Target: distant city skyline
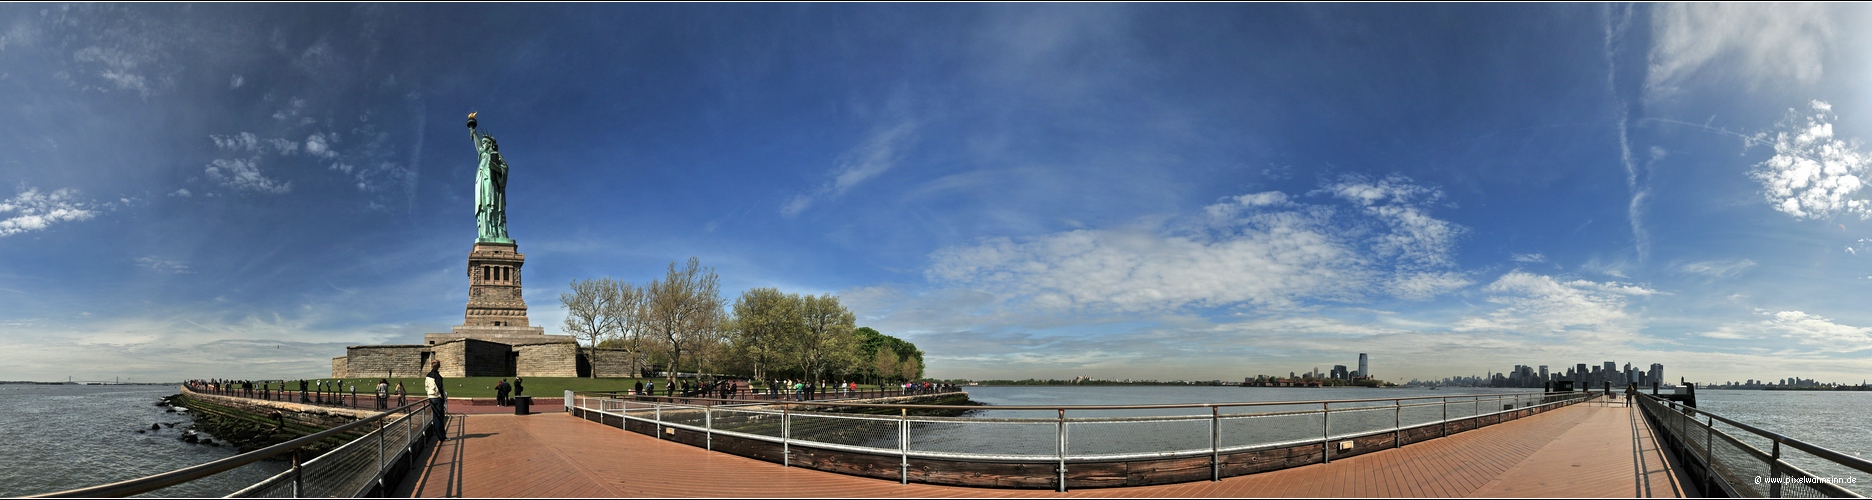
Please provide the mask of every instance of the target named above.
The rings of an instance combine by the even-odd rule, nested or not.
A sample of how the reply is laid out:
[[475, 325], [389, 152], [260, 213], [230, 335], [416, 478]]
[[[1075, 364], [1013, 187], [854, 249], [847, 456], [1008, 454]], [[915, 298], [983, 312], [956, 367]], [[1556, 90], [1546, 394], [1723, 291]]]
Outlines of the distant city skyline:
[[507, 228], [526, 256], [528, 317], [555, 335], [565, 315], [556, 300], [572, 280], [607, 276], [642, 284], [692, 256], [718, 271], [725, 296], [758, 287], [838, 296], [862, 325], [917, 344], [931, 377], [1239, 380], [1246, 374], [1354, 367], [1363, 352], [1379, 379], [1400, 382], [1549, 364], [1550, 374], [1612, 358], [1668, 365], [1672, 380], [1856, 379], [1872, 371], [1872, 231], [1871, 74], [1865, 4], [68, 4], [0, 3], [0, 349], [9, 353], [0, 380], [317, 377], [347, 345], [413, 343], [463, 321], [465, 246], [476, 237], [471, 200], [476, 157], [463, 121], [473, 111], [508, 161]]

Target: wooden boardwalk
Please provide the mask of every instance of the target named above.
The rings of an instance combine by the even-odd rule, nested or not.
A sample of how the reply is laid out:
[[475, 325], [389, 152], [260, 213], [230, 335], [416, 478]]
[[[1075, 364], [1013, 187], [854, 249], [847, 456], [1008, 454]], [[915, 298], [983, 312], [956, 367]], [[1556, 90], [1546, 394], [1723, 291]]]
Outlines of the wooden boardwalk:
[[425, 469], [405, 480], [395, 495], [423, 497], [1355, 497], [1684, 497], [1687, 493], [1636, 409], [1587, 403], [1433, 440], [1314, 465], [1212, 481], [1136, 487], [1083, 489], [1069, 491], [994, 489], [908, 484], [784, 466], [660, 440], [562, 414], [468, 416], [454, 420], [451, 438], [421, 457]]

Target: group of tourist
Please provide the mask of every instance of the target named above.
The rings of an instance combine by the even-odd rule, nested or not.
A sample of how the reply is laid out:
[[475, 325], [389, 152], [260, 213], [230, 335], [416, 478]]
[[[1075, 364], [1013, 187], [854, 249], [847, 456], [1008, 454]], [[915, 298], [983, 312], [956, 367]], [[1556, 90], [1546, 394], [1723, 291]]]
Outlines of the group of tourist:
[[495, 386], [497, 406], [511, 406], [512, 402], [509, 395], [510, 391], [513, 397], [518, 397], [523, 396], [523, 377], [516, 377], [510, 386], [504, 378], [497, 382]]
[[[356, 383], [338, 379], [299, 379], [295, 381], [280, 380], [264, 381], [217, 379], [193, 379], [183, 382], [190, 390], [210, 394], [284, 401], [291, 401], [293, 381], [297, 384], [299, 402], [305, 404], [344, 404], [345, 395], [348, 391], [352, 406], [357, 406]], [[431, 423], [439, 439], [446, 440], [446, 393], [440, 371], [440, 361], [432, 361], [428, 366], [424, 385], [433, 415]], [[402, 382], [398, 380], [393, 389], [388, 378], [380, 378], [375, 388], [376, 406], [379, 411], [388, 409], [390, 396], [395, 395], [397, 408], [408, 404], [406, 391]], [[502, 405], [506, 403], [506, 382], [504, 378], [497, 387]], [[516, 378], [511, 388], [514, 396], [522, 394], [522, 379]]]
[[953, 390], [957, 387], [952, 384], [942, 384], [931, 382], [906, 382], [902, 384], [903, 395], [918, 394], [928, 394]]
[[[361, 406], [356, 396], [356, 382], [350, 382], [340, 379], [309, 379], [261, 381], [222, 379], [193, 379], [184, 383], [192, 390], [221, 395], [291, 402], [294, 398], [293, 386], [297, 386], [297, 403], [306, 404]], [[398, 407], [407, 405], [407, 393], [401, 380], [392, 385], [387, 379], [380, 379], [375, 389], [376, 405], [377, 410], [388, 410], [390, 398], [394, 396]]]

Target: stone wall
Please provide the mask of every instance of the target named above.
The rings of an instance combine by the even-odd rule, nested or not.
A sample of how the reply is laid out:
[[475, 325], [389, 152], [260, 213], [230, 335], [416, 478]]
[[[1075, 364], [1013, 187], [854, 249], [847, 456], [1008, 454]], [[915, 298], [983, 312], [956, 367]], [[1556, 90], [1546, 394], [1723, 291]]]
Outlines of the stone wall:
[[441, 361], [441, 374], [445, 377], [498, 377], [511, 375], [506, 371], [509, 346], [502, 344], [471, 339], [461, 339], [432, 346], [434, 358]]
[[580, 377], [577, 360], [577, 343], [551, 342], [511, 346], [517, 356], [514, 375], [522, 377]]
[[332, 359], [331, 370], [332, 377], [337, 378], [343, 378], [350, 377], [348, 369], [348, 361], [347, 357], [336, 357]]
[[[209, 403], [216, 412], [226, 413], [230, 410], [240, 413], [229, 413], [228, 416], [269, 420], [277, 413], [286, 423], [307, 427], [312, 432], [334, 427], [378, 413], [367, 410], [306, 405], [289, 402], [241, 398], [194, 392], [183, 386], [180, 393], [188, 400]], [[207, 411], [209, 405], [185, 404], [195, 411]]]
[[[427, 347], [422, 345], [366, 345], [347, 347], [348, 360], [344, 377], [377, 377], [388, 378], [420, 376], [425, 371], [422, 365]], [[334, 360], [334, 375], [337, 376], [336, 366], [337, 360]]]
[[636, 376], [630, 370], [625, 350], [608, 348], [587, 349], [590, 354], [590, 370], [594, 371], [596, 377], [631, 377]]

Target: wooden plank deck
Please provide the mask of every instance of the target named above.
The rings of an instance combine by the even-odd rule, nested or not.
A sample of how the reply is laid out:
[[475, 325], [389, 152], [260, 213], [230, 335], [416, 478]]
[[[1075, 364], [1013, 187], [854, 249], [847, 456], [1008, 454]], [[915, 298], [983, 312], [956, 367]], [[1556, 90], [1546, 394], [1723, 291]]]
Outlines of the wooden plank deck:
[[1589, 403], [1411, 445], [1297, 468], [1210, 481], [1139, 487], [1083, 489], [1068, 491], [995, 489], [909, 484], [794, 468], [660, 440], [562, 414], [514, 415], [475, 415], [454, 419], [451, 438], [420, 457], [425, 469], [403, 481], [395, 495], [421, 497], [1366, 497], [1684, 497], [1686, 493], [1637, 409]]

